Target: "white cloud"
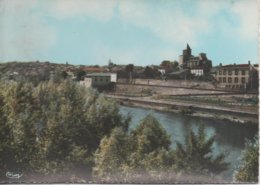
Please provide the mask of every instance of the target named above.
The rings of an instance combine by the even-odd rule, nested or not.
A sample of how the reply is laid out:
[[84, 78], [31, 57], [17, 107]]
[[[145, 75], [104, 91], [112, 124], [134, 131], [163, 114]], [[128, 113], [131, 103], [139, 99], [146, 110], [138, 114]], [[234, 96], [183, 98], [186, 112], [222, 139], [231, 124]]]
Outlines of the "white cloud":
[[238, 30], [237, 31], [238, 35], [246, 39], [257, 39], [258, 27], [257, 16], [258, 18], [258, 7], [257, 0], [238, 0], [240, 1], [236, 1], [232, 4], [231, 11], [237, 15], [240, 21], [240, 26]]
[[119, 9], [123, 20], [129, 22], [134, 25], [144, 28], [149, 29], [160, 38], [164, 40], [172, 42], [175, 44], [181, 44], [189, 42], [194, 46], [198, 40], [198, 35], [201, 34], [208, 33], [209, 29], [207, 29], [208, 25], [207, 19], [202, 19], [196, 16], [192, 17], [184, 11], [178, 6], [171, 9], [164, 9], [163, 3], [166, 1], [162, 1], [160, 5], [160, 2], [157, 7], [151, 7], [147, 1], [119, 1]]
[[[159, 1], [158, 6], [154, 7], [146, 1], [138, 1], [119, 1], [119, 9], [123, 20], [141, 28], [149, 29], [159, 37], [162, 39], [170, 41], [176, 44], [182, 44], [188, 42], [192, 44], [193, 46], [197, 44], [201, 35], [210, 34], [217, 29], [231, 35], [237, 35], [246, 39], [250, 39], [255, 38], [257, 27], [257, 5], [255, 0], [239, 0], [235, 1], [217, 0], [202, 0], [194, 2], [192, 1], [177, 1], [172, 8], [165, 8], [164, 4], [171, 1]], [[233, 23], [230, 23], [228, 20], [220, 19], [222, 13], [228, 14], [232, 14], [242, 23], [237, 27], [233, 27]], [[186, 11], [186, 9], [181, 7], [181, 3], [186, 3], [187, 6], [193, 6], [192, 14], [190, 9]]]
[[0, 34], [2, 40], [0, 44], [0, 52], [1, 60], [5, 61], [10, 60], [16, 60], [20, 59], [29, 60], [34, 60], [38, 59], [38, 55], [47, 52], [51, 47], [54, 43], [56, 37], [54, 29], [46, 24], [37, 13], [33, 12], [33, 10], [37, 5], [37, 1], [33, 0], [26, 0], [22, 1], [18, 0], [2, 0], [0, 3], [0, 17], [1, 17], [0, 21], [1, 25]]
[[46, 0], [43, 2], [45, 6], [50, 13], [50, 15], [58, 19], [62, 19], [73, 18], [75, 17], [78, 18], [82, 17], [87, 16], [91, 17], [100, 21], [106, 22], [106, 21], [110, 20], [113, 14], [113, 11], [116, 5], [116, 1], [114, 0], [62, 0]]

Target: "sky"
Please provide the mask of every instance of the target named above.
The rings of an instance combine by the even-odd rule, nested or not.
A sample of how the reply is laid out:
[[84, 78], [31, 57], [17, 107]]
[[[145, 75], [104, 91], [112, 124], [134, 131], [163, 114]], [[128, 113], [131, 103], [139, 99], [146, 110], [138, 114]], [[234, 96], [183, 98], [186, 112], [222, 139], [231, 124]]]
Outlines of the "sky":
[[0, 62], [17, 61], [48, 61], [56, 63], [66, 63], [78, 65], [107, 65], [110, 58], [114, 64], [131, 64], [144, 66], [153, 64], [158, 65], [164, 60], [177, 61], [188, 43], [192, 49], [192, 54], [196, 56], [201, 52], [206, 53], [208, 58], [212, 61], [214, 66], [220, 64], [247, 63], [250, 59], [251, 63], [258, 63], [258, 4], [257, 0], [0, 0]]

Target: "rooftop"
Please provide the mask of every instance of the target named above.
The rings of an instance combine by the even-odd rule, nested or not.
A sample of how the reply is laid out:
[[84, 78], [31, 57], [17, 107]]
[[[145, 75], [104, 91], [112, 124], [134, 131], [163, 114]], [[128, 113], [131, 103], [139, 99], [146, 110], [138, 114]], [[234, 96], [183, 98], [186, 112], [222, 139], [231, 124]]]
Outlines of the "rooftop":
[[91, 76], [89, 77], [96, 76], [110, 76], [114, 74], [117, 74], [115, 73], [91, 73], [93, 74], [88, 74], [85, 76]]
[[83, 71], [90, 72], [101, 72], [105, 71], [105, 69], [100, 67], [85, 67], [81, 68]]
[[247, 68], [251, 65], [249, 64], [230, 64], [232, 65], [219, 66], [222, 68]]

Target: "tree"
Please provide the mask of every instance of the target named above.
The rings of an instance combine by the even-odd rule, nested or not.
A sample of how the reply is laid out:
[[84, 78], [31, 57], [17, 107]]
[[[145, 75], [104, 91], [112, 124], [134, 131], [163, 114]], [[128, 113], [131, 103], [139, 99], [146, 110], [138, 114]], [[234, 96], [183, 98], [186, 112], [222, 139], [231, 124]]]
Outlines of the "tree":
[[2, 98], [2, 119], [0, 128], [2, 133], [5, 135], [3, 140], [1, 140], [1, 151], [3, 151], [1, 158], [5, 160], [1, 162], [3, 163], [3, 167], [7, 170], [17, 171], [22, 172], [19, 170], [29, 170], [30, 168], [29, 164], [31, 160], [35, 158], [35, 153], [37, 153], [36, 132], [37, 129], [34, 123], [35, 118], [33, 113], [34, 107], [33, 100], [34, 102], [33, 91], [34, 87], [31, 83], [17, 82], [11, 83], [5, 83], [5, 90], [0, 93]]
[[147, 78], [155, 78], [156, 76], [160, 76], [160, 72], [158, 71], [159, 70], [148, 66], [146, 66], [144, 70], [144, 76]]
[[191, 129], [185, 139], [185, 143], [184, 145], [178, 142], [177, 143], [177, 148], [175, 154], [175, 167], [176, 167], [178, 171], [184, 171], [188, 173], [195, 174], [217, 174], [227, 169], [228, 164], [224, 161], [225, 157], [223, 153], [219, 155], [214, 158], [212, 154], [212, 147], [214, 140], [214, 136], [211, 137], [207, 139], [206, 137], [205, 130], [203, 125], [200, 125], [198, 129], [198, 133], [196, 135]]
[[173, 157], [170, 153], [170, 143], [171, 145], [170, 137], [165, 130], [161, 126], [157, 119], [151, 115], [147, 115], [140, 123], [131, 133], [130, 136], [132, 139], [134, 148], [129, 160], [130, 162], [129, 166], [131, 167], [132, 171], [133, 177], [141, 182], [146, 182], [152, 179], [158, 179], [155, 177], [159, 176], [162, 171], [164, 172], [167, 168], [171, 166]]
[[244, 151], [243, 151], [241, 163], [238, 169], [235, 173], [234, 175], [235, 177], [235, 181], [242, 182], [258, 182], [258, 176], [259, 158], [259, 143], [258, 138], [256, 135], [253, 142], [249, 141], [246, 142], [246, 147]]
[[169, 148], [170, 144], [169, 136], [167, 135], [165, 130], [161, 127], [159, 123], [152, 115], [147, 115], [141, 122], [139, 126], [130, 133], [118, 128], [114, 129], [110, 137], [105, 137], [102, 141], [99, 148], [95, 154], [95, 159], [94, 176], [97, 181], [106, 182], [125, 182], [129, 183], [134, 182], [146, 182], [158, 179], [160, 172], [165, 170], [171, 166], [172, 162], [172, 156]]
[[108, 64], [108, 68], [111, 73], [112, 69], [115, 65], [111, 60], [112, 59], [109, 59]]
[[65, 79], [68, 77], [68, 73], [66, 71], [62, 71], [61, 74], [62, 78]]
[[76, 75], [77, 82], [78, 81], [83, 80], [83, 78], [87, 73], [86, 72], [81, 70], [82, 71], [78, 71]]
[[93, 174], [95, 178], [99, 179], [99, 181], [112, 182], [119, 182], [126, 181], [126, 171], [124, 168], [129, 164], [127, 164], [129, 156], [129, 154], [132, 150], [132, 144], [127, 133], [121, 128], [115, 128], [111, 134], [110, 137], [105, 136], [102, 140], [99, 149], [96, 151], [95, 156], [95, 166], [93, 169]]
[[158, 121], [155, 117], [150, 114], [144, 118], [136, 128], [136, 129], [131, 132], [131, 135], [136, 142], [136, 149], [139, 154], [144, 155], [159, 149], [164, 148], [168, 151], [171, 143], [170, 138], [170, 137], [165, 130], [166, 129], [163, 129]]
[[111, 131], [117, 126], [127, 130], [128, 126], [128, 119], [124, 119], [119, 113], [119, 110], [115, 102], [106, 99], [95, 91], [84, 87], [69, 80], [57, 83], [53, 81], [41, 83], [36, 87], [29, 83], [23, 82], [19, 83], [13, 82], [8, 82], [0, 85], [5, 88], [0, 88], [0, 138], [0, 159], [1, 169], [4, 173], [7, 170], [16, 171], [31, 172], [43, 174], [54, 174], [76, 169], [83, 169], [90, 172], [93, 164], [93, 153], [98, 147], [102, 138], [107, 135], [110, 135]]
[[133, 81], [132, 80], [132, 74], [134, 70], [134, 65], [132, 64], [128, 64], [127, 66], [126, 64], [125, 70], [128, 74], [129, 72], [129, 82]]
[[167, 60], [165, 60], [161, 62], [160, 66], [164, 69], [167, 71], [165, 72], [170, 72], [179, 70], [178, 67], [179, 63], [176, 61], [172, 61], [174, 62]]

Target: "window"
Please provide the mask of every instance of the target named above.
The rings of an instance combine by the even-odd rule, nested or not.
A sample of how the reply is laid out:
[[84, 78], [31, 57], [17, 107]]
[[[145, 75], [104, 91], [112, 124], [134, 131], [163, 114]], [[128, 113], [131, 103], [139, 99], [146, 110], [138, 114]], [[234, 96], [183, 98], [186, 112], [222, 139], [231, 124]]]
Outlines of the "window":
[[222, 78], [220, 77], [219, 76], [219, 81], [217, 81], [221, 83], [222, 82]]
[[103, 78], [100, 78], [100, 82], [103, 82]]
[[245, 70], [242, 70], [242, 75], [245, 75]]
[[226, 82], [226, 78], [224, 76], [223, 78], [223, 82], [225, 83]]
[[219, 75], [222, 75], [222, 70], [219, 70]]
[[223, 70], [223, 75], [226, 75], [226, 70]]
[[238, 75], [238, 70], [236, 69], [235, 71], [235, 75]]
[[106, 81], [107, 82], [109, 82], [109, 78], [107, 76]]
[[241, 79], [241, 83], [245, 83], [245, 78], [243, 76]]
[[228, 75], [232, 75], [232, 71], [230, 70], [228, 70]]
[[97, 82], [97, 78], [95, 76], [94, 81]]
[[230, 76], [228, 79], [228, 83], [232, 83], [232, 78]]
[[235, 77], [234, 82], [237, 83], [238, 83], [238, 77]]

